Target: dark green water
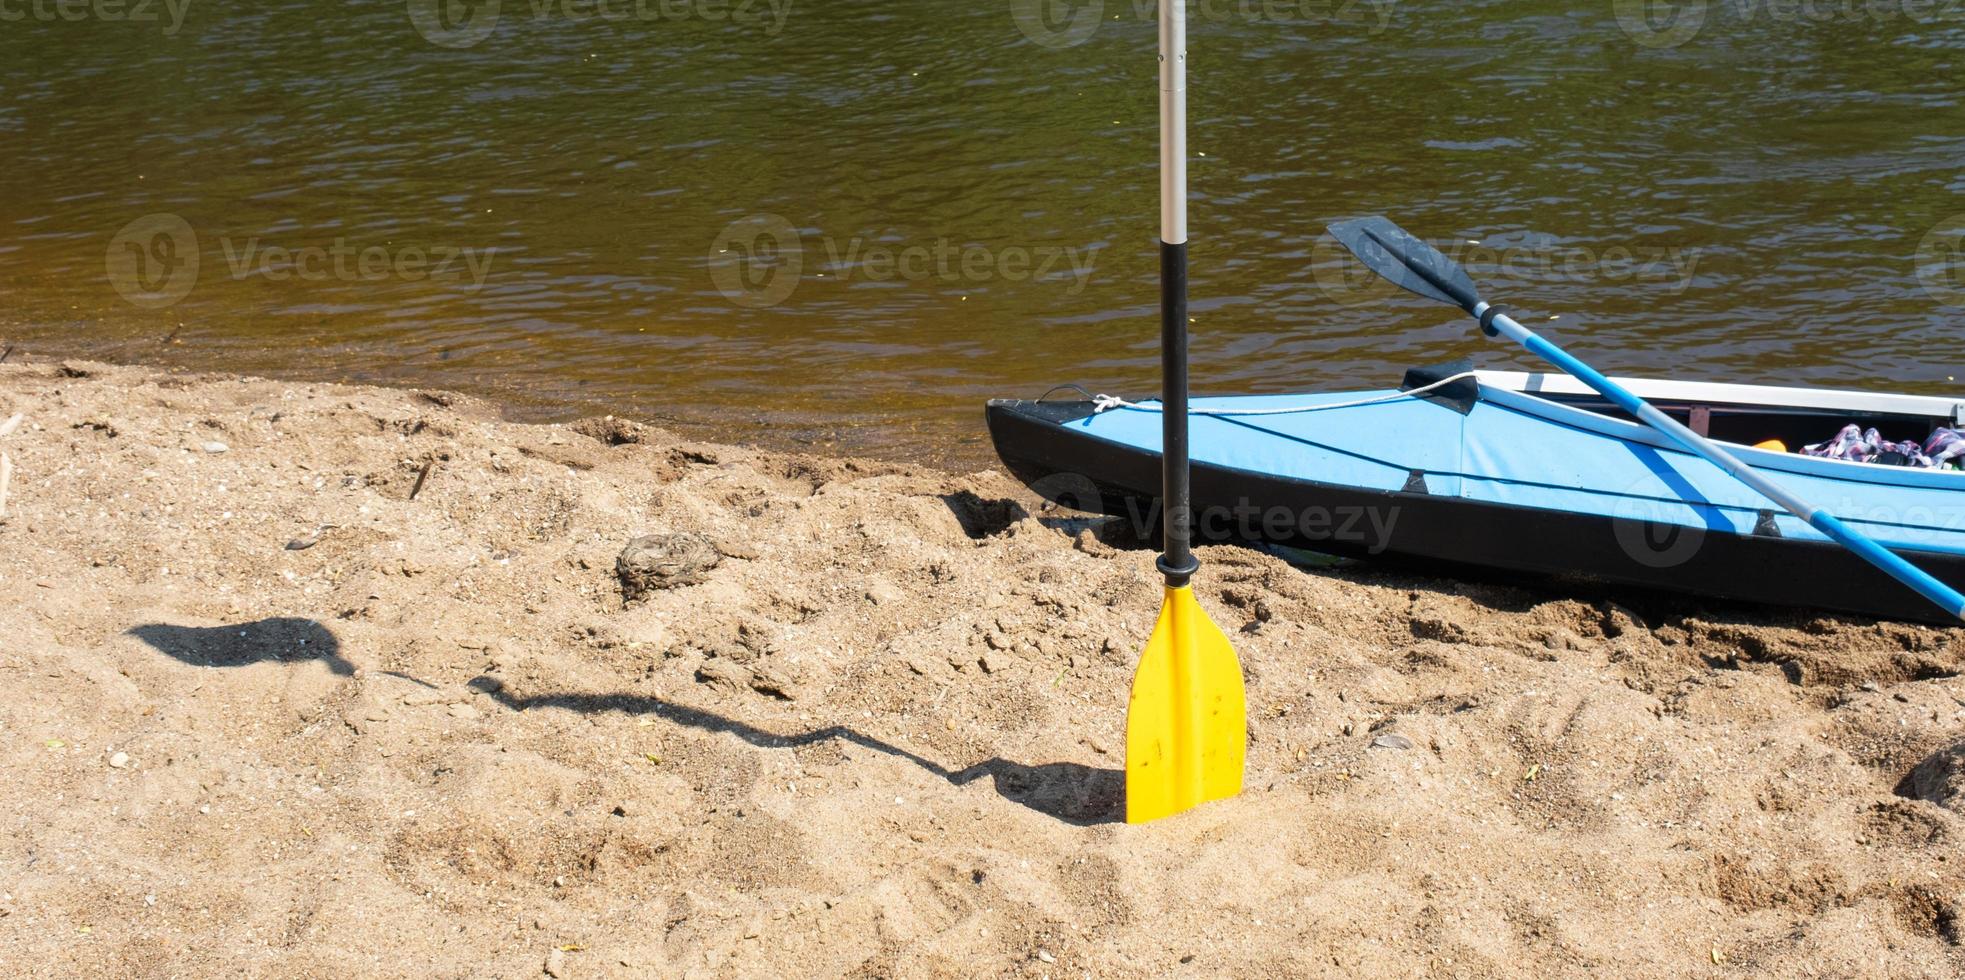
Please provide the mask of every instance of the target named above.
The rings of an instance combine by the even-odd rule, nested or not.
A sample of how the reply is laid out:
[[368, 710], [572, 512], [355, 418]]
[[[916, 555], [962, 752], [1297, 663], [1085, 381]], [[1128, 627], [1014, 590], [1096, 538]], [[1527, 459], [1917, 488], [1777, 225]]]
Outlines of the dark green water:
[[[111, 8], [0, 0], [0, 335], [27, 349], [300, 377], [448, 386], [508, 399], [540, 418], [611, 412], [682, 419], [724, 435], [974, 463], [987, 459], [978, 403], [1067, 381], [1138, 395], [1156, 386], [1156, 28], [1132, 1], [1085, 4], [696, 0], [590, 3], [382, 3], [137, 1]], [[1526, 362], [1477, 338], [1448, 311], [1366, 287], [1319, 237], [1328, 220], [1379, 211], [1456, 252], [1499, 297], [1600, 366], [1620, 373], [1955, 391], [1965, 294], [1957, 248], [1965, 223], [1965, 8], [1956, 0], [1883, 4], [1712, 3], [1645, 10], [1633, 3], [1260, 1], [1196, 6], [1191, 41], [1194, 375], [1202, 391], [1272, 391], [1386, 385], [1407, 365], [1476, 353], [1495, 366]]]

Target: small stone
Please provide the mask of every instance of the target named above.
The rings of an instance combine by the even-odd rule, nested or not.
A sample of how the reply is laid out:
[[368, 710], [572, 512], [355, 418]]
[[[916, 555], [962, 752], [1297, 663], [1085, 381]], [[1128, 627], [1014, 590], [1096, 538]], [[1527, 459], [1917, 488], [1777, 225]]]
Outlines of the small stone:
[[729, 693], [736, 693], [750, 686], [752, 679], [751, 672], [746, 668], [724, 658], [711, 658], [698, 667], [695, 677], [698, 682]]
[[480, 716], [480, 712], [472, 705], [465, 703], [456, 703], [449, 706], [448, 712], [451, 717], [466, 720], [475, 719]]
[[545, 974], [558, 980], [566, 975], [565, 952], [557, 948], [549, 951], [544, 961], [543, 968]]
[[753, 669], [749, 684], [754, 691], [788, 701], [796, 699], [795, 685], [793, 680], [783, 672], [768, 665], [759, 665]]
[[113, 754], [108, 761], [108, 765], [113, 768], [120, 769], [126, 768], [130, 763], [130, 757], [125, 753], [120, 751]]
[[1048, 964], [1052, 964], [1056, 962], [1055, 956], [1045, 949], [1039, 948], [1036, 952], [1036, 957], [1042, 962]]
[[1012, 641], [1003, 633], [992, 631], [984, 638], [988, 647], [994, 650], [1008, 650], [1012, 645]]
[[675, 588], [705, 581], [709, 572], [721, 562], [722, 554], [703, 536], [685, 532], [675, 534], [643, 536], [631, 539], [617, 558], [616, 570], [625, 600], [632, 602], [655, 590]]
[[711, 544], [722, 556], [752, 562], [760, 557], [760, 551], [750, 543], [727, 535], [717, 535], [709, 538]]
[[229, 451], [229, 447], [226, 443], [218, 441], [209, 441], [202, 444], [203, 451], [210, 454], [221, 454]]
[[1011, 663], [1011, 659], [1000, 652], [992, 652], [982, 656], [979, 661], [981, 668], [988, 673], [999, 673], [1007, 669]]
[[1376, 737], [1371, 744], [1373, 748], [1404, 749], [1412, 749], [1414, 744], [1408, 737], [1395, 733], [1386, 733]]

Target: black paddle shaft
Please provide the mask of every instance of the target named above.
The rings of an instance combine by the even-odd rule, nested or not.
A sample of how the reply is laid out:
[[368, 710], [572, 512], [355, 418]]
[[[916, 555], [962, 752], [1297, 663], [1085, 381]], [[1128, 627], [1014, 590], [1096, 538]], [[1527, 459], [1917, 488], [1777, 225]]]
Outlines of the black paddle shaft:
[[1163, 442], [1163, 552], [1157, 564], [1169, 587], [1184, 587], [1199, 566], [1190, 549], [1192, 514], [1189, 474], [1188, 400], [1187, 264], [1185, 243], [1172, 244], [1160, 242], [1163, 386], [1162, 398]]

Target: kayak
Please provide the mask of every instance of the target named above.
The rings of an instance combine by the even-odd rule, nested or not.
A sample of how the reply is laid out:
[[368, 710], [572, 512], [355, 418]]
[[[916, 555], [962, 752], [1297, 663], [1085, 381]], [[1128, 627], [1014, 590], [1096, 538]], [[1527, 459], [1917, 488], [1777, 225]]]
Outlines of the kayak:
[[[1464, 363], [1409, 371], [1399, 388], [1332, 393], [1196, 398], [1189, 403], [1194, 537], [1200, 541], [1261, 541], [1356, 558], [1388, 557], [1678, 591], [1720, 598], [1937, 622], [1953, 621], [1877, 568], [1565, 374], [1472, 370]], [[1783, 486], [1954, 587], [1965, 587], [1965, 470], [1894, 466], [1802, 455], [1779, 448], [1826, 442], [1851, 422], [1894, 439], [1922, 440], [1936, 428], [1965, 425], [1965, 400], [1900, 394], [1632, 378], [1615, 381]], [[1068, 508], [1129, 519], [1143, 538], [1159, 525], [1161, 416], [1156, 401], [1127, 402], [1100, 396], [1060, 400], [992, 400], [986, 414], [995, 449], [1011, 472], [1040, 495]]]

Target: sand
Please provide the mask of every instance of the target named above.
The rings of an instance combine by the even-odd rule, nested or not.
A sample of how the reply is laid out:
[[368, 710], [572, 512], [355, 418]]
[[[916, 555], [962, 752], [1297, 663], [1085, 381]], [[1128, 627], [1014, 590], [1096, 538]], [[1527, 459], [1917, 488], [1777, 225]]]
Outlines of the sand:
[[[615, 419], [523, 426], [461, 395], [167, 373], [15, 356], [0, 368], [0, 416], [25, 415], [0, 445], [15, 463], [0, 548], [0, 962], [12, 976], [880, 976], [1176, 977], [1955, 976], [1965, 973], [1965, 635], [1951, 630], [1667, 599], [1459, 581], [1370, 566], [1300, 567], [1243, 547], [1202, 548], [1199, 600], [1234, 639], [1247, 672], [1252, 738], [1245, 794], [1150, 826], [1118, 824], [1123, 712], [1131, 664], [1159, 603], [1151, 550], [1117, 532], [1043, 508], [1009, 477], [701, 443]], [[642, 535], [663, 536], [637, 577], [647, 596], [626, 603], [616, 560]]]

